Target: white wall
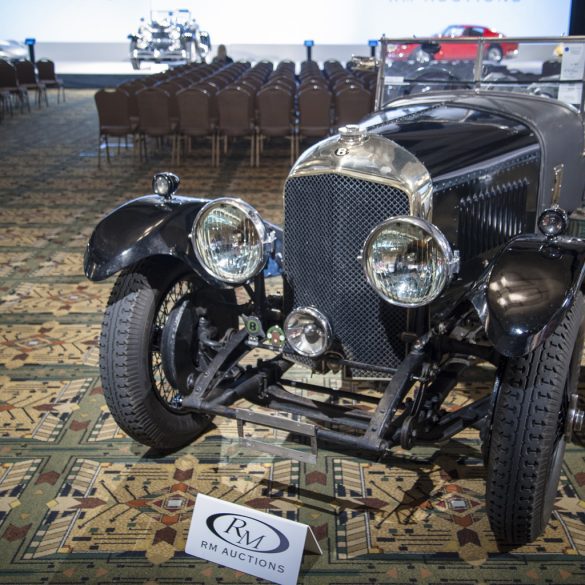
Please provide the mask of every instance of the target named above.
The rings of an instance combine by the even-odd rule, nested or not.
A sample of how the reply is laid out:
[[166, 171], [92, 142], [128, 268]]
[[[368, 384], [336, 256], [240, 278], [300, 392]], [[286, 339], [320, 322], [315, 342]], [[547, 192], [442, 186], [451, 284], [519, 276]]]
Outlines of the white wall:
[[205, 30], [210, 32], [213, 44], [302, 44], [304, 39], [313, 39], [316, 44], [365, 44], [369, 38], [378, 38], [383, 34], [390, 36], [431, 35], [454, 23], [481, 24], [489, 26], [510, 36], [558, 35], [568, 33], [571, 0], [294, 0], [290, 1], [274, 0], [0, 0], [0, 38], [23, 40], [27, 37], [35, 37], [38, 42], [125, 42], [127, 34], [134, 31], [141, 16], [147, 16], [150, 9], [189, 8]]

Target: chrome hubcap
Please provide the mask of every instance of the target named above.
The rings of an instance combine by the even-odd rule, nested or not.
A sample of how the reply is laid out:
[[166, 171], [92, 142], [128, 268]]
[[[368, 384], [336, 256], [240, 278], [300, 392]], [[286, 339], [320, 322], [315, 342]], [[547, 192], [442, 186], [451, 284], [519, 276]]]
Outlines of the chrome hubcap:
[[573, 433], [582, 431], [585, 423], [585, 411], [578, 408], [578, 394], [576, 393], [571, 394], [569, 407], [567, 415], [565, 430], [565, 438], [568, 443], [573, 439]]

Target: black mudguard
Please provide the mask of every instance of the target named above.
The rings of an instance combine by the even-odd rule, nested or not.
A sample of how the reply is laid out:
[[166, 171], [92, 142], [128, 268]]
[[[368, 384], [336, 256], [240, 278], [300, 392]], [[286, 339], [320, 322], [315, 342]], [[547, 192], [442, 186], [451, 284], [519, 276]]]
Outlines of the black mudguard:
[[552, 241], [537, 235], [521, 235], [510, 241], [494, 259], [478, 283], [473, 288], [469, 296], [484, 326], [488, 337], [499, 353], [508, 357], [525, 355], [543, 342], [556, 328], [573, 302], [576, 294], [583, 285], [585, 257], [585, 240], [560, 236]]
[[[195, 218], [200, 210], [209, 200], [175, 196], [170, 199], [165, 199], [157, 195], [148, 195], [130, 201], [117, 208], [100, 221], [91, 236], [85, 252], [84, 265], [85, 274], [90, 280], [100, 281], [149, 257], [161, 255], [168, 255], [181, 260], [209, 284], [223, 289], [226, 285], [214, 279], [202, 267], [196, 257], [189, 237]], [[282, 229], [266, 222], [267, 227], [276, 233], [274, 260], [270, 259], [265, 272], [268, 277], [280, 273], [280, 263], [282, 243]]]

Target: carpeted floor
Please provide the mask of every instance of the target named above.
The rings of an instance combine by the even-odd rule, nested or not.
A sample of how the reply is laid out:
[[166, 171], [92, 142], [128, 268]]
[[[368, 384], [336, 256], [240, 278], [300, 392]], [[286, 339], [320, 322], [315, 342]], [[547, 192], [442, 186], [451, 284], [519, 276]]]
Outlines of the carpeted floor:
[[[217, 428], [177, 454], [161, 458], [122, 435], [105, 407], [97, 369], [97, 342], [102, 312], [112, 282], [93, 284], [82, 277], [82, 253], [91, 230], [102, 215], [117, 204], [149, 191], [154, 170], [177, 170], [182, 178], [181, 193], [201, 196], [238, 195], [255, 205], [268, 220], [281, 221], [281, 186], [289, 167], [285, 148], [267, 154], [260, 169], [249, 169], [244, 145], [237, 146], [219, 170], [210, 167], [208, 146], [201, 146], [181, 168], [172, 169], [167, 155], [141, 165], [125, 150], [101, 171], [96, 170], [97, 123], [92, 91], [68, 91], [67, 103], [4, 120], [0, 131], [0, 583], [41, 584], [106, 583], [164, 585], [184, 583], [249, 584], [257, 579], [186, 556], [183, 551], [194, 500], [198, 491], [307, 523], [313, 527], [325, 552], [322, 557], [306, 555], [301, 574], [302, 584], [426, 583], [465, 584], [585, 583], [585, 450], [572, 446], [568, 449], [553, 520], [542, 537], [532, 545], [510, 551], [499, 547], [489, 530], [484, 507], [484, 475], [477, 432], [464, 432], [441, 449], [415, 449], [383, 462], [366, 461], [347, 454], [321, 450], [317, 466], [282, 460], [238, 448], [235, 423], [217, 420]], [[491, 389], [490, 371], [459, 387], [454, 404], [462, 404]], [[307, 375], [297, 367], [295, 376]]]

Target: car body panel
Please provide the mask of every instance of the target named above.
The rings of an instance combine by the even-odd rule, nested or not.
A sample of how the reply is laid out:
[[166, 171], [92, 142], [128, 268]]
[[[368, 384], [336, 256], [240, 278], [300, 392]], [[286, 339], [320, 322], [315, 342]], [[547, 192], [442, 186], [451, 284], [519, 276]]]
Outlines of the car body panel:
[[[196, 216], [201, 209], [210, 200], [176, 196], [167, 199], [157, 195], [146, 195], [125, 203], [107, 215], [95, 228], [86, 247], [84, 262], [84, 271], [89, 280], [100, 281], [149, 257], [161, 255], [173, 256], [186, 264], [208, 283], [219, 288], [224, 288], [223, 284], [215, 280], [203, 269], [195, 256], [189, 236]], [[274, 276], [280, 273], [280, 267], [277, 260], [281, 257], [282, 241], [282, 231], [278, 226], [265, 222], [268, 228], [275, 233], [274, 252], [275, 259], [266, 268], [266, 276]]]
[[91, 237], [86, 250], [84, 262], [84, 269], [87, 277], [98, 282], [147, 257], [157, 255], [170, 255], [182, 260], [199, 274], [204, 275], [192, 252], [188, 236], [196, 215], [207, 200], [182, 197], [174, 197], [168, 200], [156, 195], [148, 195], [127, 202], [111, 212], [97, 225]]
[[464, 173], [466, 168], [501, 155], [505, 155], [534, 144], [539, 144], [542, 160], [539, 193], [539, 211], [543, 211], [549, 204], [555, 180], [555, 167], [563, 164], [563, 178], [558, 203], [570, 212], [581, 204], [585, 182], [585, 166], [583, 158], [585, 129], [582, 118], [575, 109], [559, 101], [530, 95], [478, 90], [474, 91], [461, 90], [449, 92], [434, 92], [426, 95], [401, 98], [389, 103], [384, 111], [363, 122], [363, 126], [394, 140], [413, 152], [427, 167], [434, 181], [447, 178], [455, 172]]
[[500, 354], [507, 356], [525, 355], [543, 342], [556, 328], [573, 302], [576, 294], [582, 286], [585, 267], [585, 241], [570, 237], [547, 238], [537, 235], [522, 235], [514, 239], [506, 245], [494, 260], [469, 296], [486, 330], [488, 337]]

